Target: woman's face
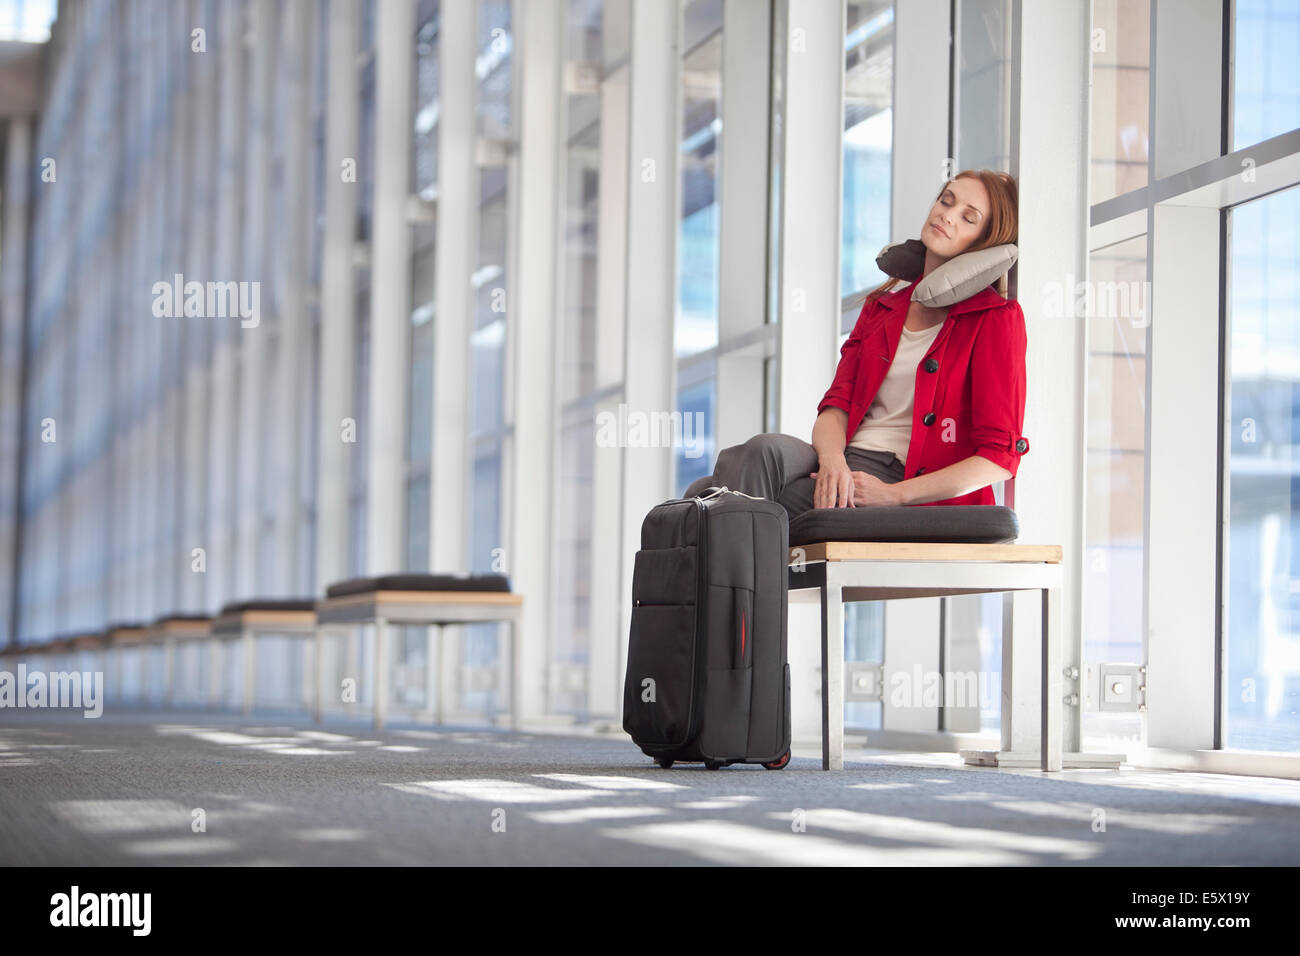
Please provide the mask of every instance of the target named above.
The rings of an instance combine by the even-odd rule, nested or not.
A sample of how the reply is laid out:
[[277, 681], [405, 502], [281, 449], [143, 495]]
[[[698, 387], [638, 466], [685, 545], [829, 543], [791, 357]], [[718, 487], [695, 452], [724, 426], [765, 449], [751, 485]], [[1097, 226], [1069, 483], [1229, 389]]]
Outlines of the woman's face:
[[979, 178], [961, 177], [950, 181], [931, 208], [922, 232], [922, 243], [934, 254], [944, 259], [949, 259], [963, 252], [980, 238], [986, 229], [989, 206], [987, 191]]

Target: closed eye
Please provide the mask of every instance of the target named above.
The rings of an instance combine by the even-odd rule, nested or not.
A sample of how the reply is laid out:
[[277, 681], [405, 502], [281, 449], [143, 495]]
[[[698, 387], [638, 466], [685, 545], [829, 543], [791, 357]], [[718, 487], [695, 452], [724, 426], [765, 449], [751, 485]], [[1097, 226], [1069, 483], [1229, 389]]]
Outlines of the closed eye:
[[[977, 218], [973, 218], [967, 217], [965, 221], [969, 224], [973, 225], [977, 224]], [[943, 205], [950, 206], [954, 204], [951, 202], [947, 201], [947, 196], [945, 196], [943, 201]]]

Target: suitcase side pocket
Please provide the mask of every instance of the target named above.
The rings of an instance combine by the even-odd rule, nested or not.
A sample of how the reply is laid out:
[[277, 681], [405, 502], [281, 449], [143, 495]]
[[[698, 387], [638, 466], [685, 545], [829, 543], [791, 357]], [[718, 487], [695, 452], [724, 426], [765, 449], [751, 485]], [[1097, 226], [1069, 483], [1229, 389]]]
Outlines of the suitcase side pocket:
[[693, 735], [699, 696], [698, 679], [698, 548], [694, 545], [643, 549], [634, 556], [633, 596], [625, 686], [623, 727], [638, 744], [667, 749], [684, 746]]
[[639, 744], [678, 748], [689, 741], [691, 709], [695, 704], [695, 675], [696, 609], [693, 604], [641, 604], [632, 610], [625, 689], [623, 728]]
[[634, 607], [641, 605], [666, 605], [695, 604], [697, 599], [697, 546], [688, 546], [638, 550], [635, 554], [632, 595]]

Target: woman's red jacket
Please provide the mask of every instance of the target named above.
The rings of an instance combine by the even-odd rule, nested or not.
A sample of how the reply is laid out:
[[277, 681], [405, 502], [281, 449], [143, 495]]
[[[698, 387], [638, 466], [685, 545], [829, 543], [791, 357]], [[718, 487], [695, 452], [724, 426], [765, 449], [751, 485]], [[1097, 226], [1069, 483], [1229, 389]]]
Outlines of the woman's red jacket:
[[[1022, 433], [1025, 406], [1027, 333], [1020, 303], [1003, 298], [991, 285], [950, 307], [942, 328], [917, 367], [912, 428], [904, 479], [933, 472], [977, 454], [1016, 474], [1021, 456], [1029, 450], [1029, 441]], [[865, 303], [853, 331], [843, 345], [835, 379], [818, 406], [818, 412], [830, 405], [848, 412], [846, 443], [851, 440], [875, 397], [896, 353], [912, 292], [920, 280]], [[996, 504], [991, 485], [955, 498], [925, 503], [937, 505]]]

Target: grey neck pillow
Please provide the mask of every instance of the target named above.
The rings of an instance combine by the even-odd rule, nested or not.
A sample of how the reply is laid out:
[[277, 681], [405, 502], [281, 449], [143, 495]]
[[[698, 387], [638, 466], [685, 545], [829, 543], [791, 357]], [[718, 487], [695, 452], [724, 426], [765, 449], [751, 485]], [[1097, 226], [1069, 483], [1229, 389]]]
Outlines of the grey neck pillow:
[[[910, 300], [932, 308], [946, 307], [965, 300], [996, 281], [1006, 273], [1017, 260], [1019, 250], [1015, 244], [1008, 243], [957, 255], [934, 269], [918, 284]], [[876, 261], [878, 268], [889, 276], [911, 282], [922, 274], [927, 249], [919, 239], [910, 239], [885, 245]]]

